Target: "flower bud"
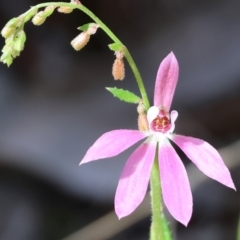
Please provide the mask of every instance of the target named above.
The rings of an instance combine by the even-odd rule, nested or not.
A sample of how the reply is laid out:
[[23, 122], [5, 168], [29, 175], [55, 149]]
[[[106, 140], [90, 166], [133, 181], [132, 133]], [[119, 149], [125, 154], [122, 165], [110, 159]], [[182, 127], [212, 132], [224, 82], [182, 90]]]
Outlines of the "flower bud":
[[91, 35], [95, 34], [99, 26], [97, 25], [99, 24], [91, 23], [89, 27], [86, 32], [87, 32], [87, 34]]
[[112, 74], [114, 78], [114, 80], [123, 80], [125, 76], [125, 70], [124, 63], [122, 59], [115, 59], [112, 69]]
[[141, 98], [138, 103], [138, 105], [137, 110], [138, 114], [144, 114], [146, 112], [145, 107], [143, 103], [143, 101]]
[[138, 127], [140, 131], [147, 131], [149, 130], [149, 126], [146, 114], [140, 114], [138, 117]]
[[0, 61], [9, 66], [12, 64], [13, 58], [12, 56], [15, 51], [13, 50], [11, 46], [10, 47], [8, 43], [8, 47], [7, 45], [4, 46], [2, 50], [2, 54], [0, 58]]
[[76, 4], [80, 5], [82, 3], [78, 0], [71, 0], [71, 2], [69, 3]]
[[3, 53], [0, 58], [1, 63], [2, 62], [7, 58], [8, 58], [10, 54], [8, 50], [5, 48], [4, 50], [4, 47], [2, 51]]
[[7, 46], [5, 47], [11, 47], [13, 43], [13, 36], [10, 37], [5, 40], [5, 46], [3, 47]]
[[2, 29], [1, 34], [4, 38], [7, 38], [11, 36], [15, 31], [18, 25], [19, 21], [19, 19], [18, 18], [14, 18], [10, 20], [6, 23], [6, 24], [4, 28]]
[[28, 22], [31, 18], [37, 14], [38, 10], [36, 7], [35, 9], [31, 10], [24, 18], [24, 22]]
[[117, 59], [123, 59], [124, 55], [123, 51], [116, 51], [115, 54]]
[[123, 58], [124, 56], [122, 51], [117, 51], [116, 53], [115, 51], [116, 58], [113, 64], [112, 70], [112, 74], [114, 78], [114, 80], [123, 80], [125, 76], [125, 70]]
[[2, 29], [1, 34], [4, 38], [8, 38], [9, 37], [15, 32], [16, 28], [14, 27], [10, 27], [6, 26]]
[[71, 41], [71, 44], [74, 49], [78, 51], [82, 49], [88, 42], [90, 38], [90, 35], [85, 32], [83, 32], [81, 33]]
[[20, 31], [19, 31], [16, 37], [16, 40], [14, 42], [14, 49], [19, 52], [20, 52], [24, 49], [24, 45], [26, 40], [26, 35], [24, 31], [22, 30]]
[[137, 111], [139, 115], [138, 118], [138, 127], [140, 131], [147, 131], [149, 130], [149, 126], [147, 118], [145, 111], [145, 109], [142, 99], [141, 101], [140, 99], [139, 104], [137, 108]]
[[14, 18], [13, 18], [6, 23], [6, 26], [13, 27], [17, 27], [19, 23], [19, 19], [20, 18], [16, 17]]
[[45, 8], [42, 14], [43, 17], [48, 17], [54, 12], [55, 8], [55, 6], [51, 5], [53, 6], [49, 6]]
[[32, 20], [33, 24], [38, 26], [42, 24], [43, 24], [46, 19], [47, 18], [43, 16], [43, 11], [38, 12], [35, 16], [34, 16]]
[[5, 55], [4, 57], [4, 54], [3, 54], [0, 59], [1, 62], [5, 64], [7, 64], [8, 67], [12, 64], [13, 60], [13, 58], [9, 55]]
[[67, 14], [72, 12], [74, 10], [72, 8], [64, 6], [62, 6], [57, 9], [58, 12]]

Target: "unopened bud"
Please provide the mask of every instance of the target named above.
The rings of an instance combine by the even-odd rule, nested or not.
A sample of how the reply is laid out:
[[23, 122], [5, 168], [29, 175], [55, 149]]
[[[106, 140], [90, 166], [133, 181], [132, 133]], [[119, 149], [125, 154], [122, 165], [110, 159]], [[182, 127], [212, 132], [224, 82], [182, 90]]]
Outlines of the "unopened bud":
[[141, 98], [138, 103], [138, 105], [137, 110], [138, 114], [144, 114], [146, 112], [145, 107], [143, 103], [143, 101]]
[[149, 126], [147, 118], [145, 111], [145, 109], [142, 99], [141, 101], [140, 99], [139, 104], [137, 108], [137, 111], [139, 115], [138, 118], [138, 127], [140, 131], [147, 131], [149, 130]]
[[124, 63], [122, 59], [115, 59], [112, 69], [112, 74], [114, 78], [114, 80], [123, 80], [125, 76], [125, 70]]
[[82, 3], [78, 0], [71, 0], [71, 2], [69, 3], [76, 4], [80, 5]]
[[13, 59], [9, 53], [9, 55], [5, 55], [3, 54], [0, 59], [1, 62], [5, 64], [7, 64], [8, 67], [12, 64], [13, 60]]
[[138, 117], [138, 127], [140, 131], [147, 131], [149, 130], [149, 126], [146, 114], [140, 114]]
[[83, 32], [81, 33], [71, 41], [71, 44], [74, 49], [78, 51], [82, 49], [88, 42], [90, 38], [90, 35], [85, 32]]
[[10, 27], [6, 26], [2, 29], [1, 34], [4, 38], [8, 38], [9, 37], [15, 32], [16, 28], [14, 27]]
[[123, 80], [125, 76], [125, 70], [123, 58], [124, 56], [122, 51], [117, 51], [116, 53], [115, 51], [116, 58], [113, 64], [112, 70], [112, 74], [114, 78], [114, 80]]
[[4, 28], [2, 29], [1, 34], [4, 38], [8, 38], [9, 37], [13, 34], [17, 27], [19, 22], [19, 19], [18, 18], [14, 18], [10, 20], [9, 20], [6, 24]]
[[4, 48], [2, 50], [3, 54], [2, 54], [0, 59], [2, 63], [6, 58], [8, 58], [10, 54], [8, 49]]
[[28, 22], [31, 18], [37, 14], [38, 10], [37, 8], [34, 9], [33, 7], [33, 11], [32, 9], [26, 16], [25, 15], [24, 22]]
[[115, 54], [117, 59], [123, 59], [124, 55], [123, 51], [116, 51]]
[[33, 24], [38, 26], [42, 24], [43, 24], [46, 19], [47, 18], [43, 16], [43, 11], [38, 12], [35, 16], [34, 16], [32, 20]]
[[72, 8], [64, 6], [62, 6], [57, 9], [58, 12], [67, 14], [72, 12], [74, 10]]
[[86, 32], [87, 32], [87, 34], [91, 35], [95, 34], [99, 26], [97, 25], [99, 24], [91, 23], [89, 27]]
[[12, 46], [13, 42], [13, 36], [10, 37], [5, 40], [5, 46], [3, 47], [8, 47]]
[[42, 14], [43, 17], [48, 17], [54, 12], [55, 8], [55, 6], [51, 5], [53, 6], [49, 6], [45, 8]]
[[13, 27], [17, 27], [19, 23], [19, 19], [20, 18], [16, 17], [10, 20], [6, 23], [6, 26]]
[[20, 31], [19, 31], [16, 37], [16, 39], [14, 43], [14, 49], [19, 52], [20, 52], [24, 49], [24, 45], [26, 40], [26, 35], [24, 31], [22, 30]]

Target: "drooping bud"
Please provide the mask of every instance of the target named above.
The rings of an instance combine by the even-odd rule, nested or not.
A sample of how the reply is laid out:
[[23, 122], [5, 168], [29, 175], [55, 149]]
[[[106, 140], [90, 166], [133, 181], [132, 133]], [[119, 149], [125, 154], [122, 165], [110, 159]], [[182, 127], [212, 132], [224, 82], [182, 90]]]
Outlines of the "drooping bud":
[[12, 64], [13, 59], [18, 53], [18, 52], [14, 50], [13, 45], [14, 44], [13, 40], [13, 36], [12, 36], [8, 38], [7, 38], [5, 42], [5, 45], [2, 50], [2, 54], [0, 60], [0, 61], [9, 66]]
[[[87, 30], [86, 30], [81, 33], [71, 41], [71, 44], [74, 49], [78, 51], [82, 49], [88, 42], [90, 38], [90, 35], [92, 35], [96, 33], [98, 26], [97, 24], [93, 23], [89, 24], [84, 25], [84, 29], [86, 26], [88, 27]], [[79, 29], [83, 30], [81, 26]]]
[[55, 8], [55, 6], [51, 5], [53, 6], [49, 6], [45, 8], [42, 14], [43, 17], [48, 17], [54, 12]]
[[12, 64], [13, 60], [12, 56], [11, 55], [7, 53], [3, 53], [0, 59], [1, 62], [5, 64], [7, 64], [8, 67]]
[[2, 29], [1, 34], [4, 38], [7, 38], [11, 36], [14, 32], [15, 31], [15, 27], [8, 27], [6, 26]]
[[116, 58], [113, 64], [112, 70], [112, 74], [114, 78], [114, 80], [123, 80], [125, 76], [125, 70], [124, 63], [123, 59], [124, 55], [122, 51], [117, 51], [116, 53], [115, 51]]
[[37, 8], [33, 8], [24, 18], [24, 22], [28, 22], [31, 18], [37, 14], [38, 10]]
[[43, 24], [46, 19], [47, 18], [43, 16], [43, 13], [45, 12], [41, 11], [39, 12], [32, 18], [32, 22], [33, 24], [38, 26], [42, 24]]
[[48, 17], [54, 12], [55, 6], [51, 5], [53, 6], [50, 6], [46, 7], [43, 11], [39, 11], [32, 19], [33, 24], [38, 26], [42, 24], [43, 24], [47, 17]]
[[90, 26], [89, 27], [86, 32], [87, 32], [87, 34], [91, 35], [95, 34], [99, 26], [97, 25], [99, 24], [92, 23], [88, 25]]
[[14, 32], [18, 26], [19, 22], [19, 18], [14, 18], [9, 21], [7, 23], [3, 29], [2, 28], [1, 35], [5, 38], [7, 38], [11, 36]]
[[83, 32], [81, 33], [71, 41], [71, 44], [73, 48], [77, 51], [81, 50], [88, 42], [90, 38], [90, 35], [85, 32]]
[[118, 59], [116, 58], [113, 64], [112, 70], [112, 74], [114, 78], [114, 80], [123, 80], [125, 76], [125, 72], [124, 63], [122, 59]]
[[80, 5], [82, 3], [78, 0], [71, 0], [71, 2], [69, 3], [76, 4]]
[[16, 18], [13, 18], [7, 22], [5, 26], [14, 27], [16, 28], [19, 24], [19, 20], [20, 21], [18, 17], [14, 17]]
[[57, 9], [58, 12], [67, 14], [72, 12], [74, 10], [72, 8], [64, 6], [62, 6]]
[[145, 114], [146, 110], [145, 109], [145, 105], [144, 107], [143, 101], [141, 98], [138, 103], [138, 105], [137, 110], [138, 114]]
[[147, 131], [149, 130], [149, 126], [146, 114], [144, 105], [142, 99], [139, 102], [139, 104], [137, 108], [137, 111], [139, 115], [138, 116], [138, 127], [140, 131]]
[[14, 45], [14, 49], [19, 52], [20, 52], [24, 49], [24, 45], [26, 40], [26, 35], [24, 31], [22, 30], [18, 32], [15, 38]]

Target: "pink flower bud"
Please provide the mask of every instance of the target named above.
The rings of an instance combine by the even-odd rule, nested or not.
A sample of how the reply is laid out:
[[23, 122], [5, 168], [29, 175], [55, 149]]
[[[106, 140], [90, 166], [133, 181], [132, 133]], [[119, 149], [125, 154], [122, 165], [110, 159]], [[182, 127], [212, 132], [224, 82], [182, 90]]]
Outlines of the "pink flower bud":
[[83, 32], [81, 33], [71, 41], [71, 44], [74, 49], [78, 51], [82, 49], [88, 42], [90, 38], [90, 35], [85, 32]]
[[114, 78], [114, 80], [123, 80], [125, 76], [125, 69], [123, 59], [120, 59], [116, 58], [113, 64], [112, 70], [112, 74]]
[[99, 26], [97, 25], [99, 24], [92, 23], [89, 27], [87, 31], [86, 30], [87, 34], [91, 35], [95, 34]]
[[53, 6], [49, 6], [45, 8], [42, 15], [44, 16], [42, 17], [48, 17], [54, 12], [55, 8], [55, 6], [51, 5]]
[[62, 6], [57, 9], [58, 12], [67, 14], [72, 12], [74, 10], [72, 8], [64, 6]]
[[116, 58], [113, 65], [112, 70], [112, 74], [114, 78], [114, 80], [123, 80], [125, 76], [125, 70], [124, 63], [123, 59], [124, 55], [122, 51], [117, 51], [116, 53], [115, 51]]

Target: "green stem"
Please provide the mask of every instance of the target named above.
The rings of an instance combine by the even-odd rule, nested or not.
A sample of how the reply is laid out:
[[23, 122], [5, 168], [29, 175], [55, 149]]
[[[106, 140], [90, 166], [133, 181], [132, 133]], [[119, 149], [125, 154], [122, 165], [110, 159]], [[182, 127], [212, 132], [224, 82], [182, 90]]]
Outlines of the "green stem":
[[50, 2], [46, 3], [42, 3], [35, 6], [22, 15], [23, 17], [25, 16], [32, 11], [43, 7], [51, 6], [53, 5], [57, 7], [64, 6], [69, 7], [73, 9], [78, 9], [82, 11], [95, 21], [108, 36], [116, 43], [122, 44], [123, 48], [125, 57], [128, 62], [137, 82], [146, 110], [150, 107], [148, 99], [145, 88], [143, 82], [143, 81], [137, 67], [131, 55], [126, 47], [106, 25], [92, 12], [87, 8], [81, 4], [77, 4], [61, 2]]
[[240, 216], [239, 216], [237, 230], [237, 240], [240, 240]]
[[150, 232], [150, 240], [172, 240], [171, 232], [170, 232], [167, 221], [164, 215], [163, 211], [162, 196], [161, 192], [160, 175], [158, 159], [158, 147], [156, 153], [156, 154], [151, 174], [150, 184], [151, 190], [151, 195], [152, 215], [152, 222]]

